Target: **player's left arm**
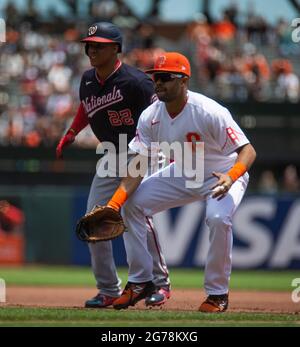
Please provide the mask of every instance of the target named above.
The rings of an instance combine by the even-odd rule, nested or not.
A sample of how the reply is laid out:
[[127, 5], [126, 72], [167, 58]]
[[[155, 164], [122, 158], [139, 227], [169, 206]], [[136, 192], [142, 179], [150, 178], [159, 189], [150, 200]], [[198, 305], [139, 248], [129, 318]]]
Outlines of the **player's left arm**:
[[218, 180], [214, 186], [212, 187], [213, 191], [212, 197], [220, 200], [224, 197], [231, 187], [234, 182], [240, 177], [244, 175], [246, 171], [250, 169], [256, 157], [256, 152], [253, 146], [249, 143], [241, 147], [236, 150], [238, 156], [235, 163], [231, 169], [227, 173], [213, 172], [213, 176], [217, 178]]
[[223, 155], [227, 156], [235, 152], [238, 154], [235, 164], [232, 167], [227, 173], [221, 172], [212, 172], [212, 175], [218, 179], [217, 183], [211, 188], [213, 189], [212, 196], [214, 198], [222, 199], [227, 193], [235, 181], [249, 170], [253, 163], [256, 157], [256, 153], [243, 131], [234, 120], [228, 109], [224, 108], [218, 108], [217, 111], [218, 117], [213, 117], [214, 125], [214, 136], [219, 144], [221, 144], [221, 150]]

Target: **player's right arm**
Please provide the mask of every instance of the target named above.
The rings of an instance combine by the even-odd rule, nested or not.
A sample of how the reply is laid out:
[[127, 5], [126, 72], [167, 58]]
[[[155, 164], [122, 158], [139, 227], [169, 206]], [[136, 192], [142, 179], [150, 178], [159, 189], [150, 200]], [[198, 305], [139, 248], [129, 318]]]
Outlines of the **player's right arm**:
[[225, 156], [229, 155], [234, 152], [238, 153], [235, 163], [228, 172], [212, 172], [212, 175], [218, 179], [218, 180], [212, 188], [213, 192], [212, 197], [219, 200], [223, 198], [237, 179], [245, 174], [251, 167], [256, 157], [256, 153], [253, 147], [242, 130], [234, 120], [228, 110], [224, 108], [218, 109], [222, 111], [218, 113], [219, 116], [214, 118], [213, 136], [220, 145], [220, 149]]
[[[134, 192], [138, 187], [146, 174], [148, 167], [148, 158], [155, 155], [155, 149], [153, 152], [151, 144], [153, 140], [151, 128], [151, 111], [149, 112], [151, 106], [142, 113], [139, 119], [135, 138], [129, 143], [129, 147], [132, 151], [136, 153], [136, 156], [132, 158], [128, 165], [128, 170], [127, 177], [123, 178], [118, 188], [107, 205], [117, 210], [119, 210], [126, 201]], [[132, 174], [137, 172], [138, 170], [138, 174]]]
[[[120, 209], [124, 204], [127, 200], [134, 192], [138, 187], [142, 181], [144, 176], [142, 174], [136, 177], [132, 177], [129, 173], [128, 176], [123, 178], [118, 188], [115, 192], [111, 199], [108, 203], [107, 206], [109, 206], [116, 210], [120, 210]], [[136, 158], [140, 156], [139, 153]]]
[[61, 139], [56, 149], [56, 155], [57, 159], [62, 158], [64, 148], [74, 142], [76, 137], [79, 132], [87, 126], [89, 122], [82, 103], [80, 103], [76, 114], [70, 127], [66, 133]]

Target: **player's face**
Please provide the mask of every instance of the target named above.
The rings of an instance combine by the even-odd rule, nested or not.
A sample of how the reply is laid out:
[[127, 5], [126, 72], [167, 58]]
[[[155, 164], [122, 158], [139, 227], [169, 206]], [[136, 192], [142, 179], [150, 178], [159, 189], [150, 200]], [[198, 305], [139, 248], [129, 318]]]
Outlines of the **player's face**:
[[116, 44], [112, 43], [103, 43], [89, 42], [88, 45], [88, 55], [90, 59], [90, 62], [93, 67], [100, 67], [105, 65], [110, 62], [111, 62], [112, 58], [116, 56], [118, 50], [118, 46]]
[[184, 78], [184, 76], [178, 74], [166, 73], [154, 73], [153, 77], [155, 84], [155, 91], [159, 100], [165, 102], [170, 102], [177, 99], [181, 94], [183, 90], [183, 86], [182, 81]]

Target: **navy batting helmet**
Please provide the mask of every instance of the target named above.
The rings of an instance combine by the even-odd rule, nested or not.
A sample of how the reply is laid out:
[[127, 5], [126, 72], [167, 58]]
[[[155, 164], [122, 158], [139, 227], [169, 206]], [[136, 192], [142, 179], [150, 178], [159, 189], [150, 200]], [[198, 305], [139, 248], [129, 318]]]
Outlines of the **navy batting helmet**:
[[[89, 42], [112, 43], [117, 43], [119, 48], [117, 52], [122, 52], [122, 34], [119, 28], [115, 25], [111, 23], [107, 22], [98, 22], [89, 27], [87, 35], [88, 36], [81, 40], [81, 42], [89, 43]], [[87, 52], [88, 44], [87, 46], [86, 44], [86, 54]]]

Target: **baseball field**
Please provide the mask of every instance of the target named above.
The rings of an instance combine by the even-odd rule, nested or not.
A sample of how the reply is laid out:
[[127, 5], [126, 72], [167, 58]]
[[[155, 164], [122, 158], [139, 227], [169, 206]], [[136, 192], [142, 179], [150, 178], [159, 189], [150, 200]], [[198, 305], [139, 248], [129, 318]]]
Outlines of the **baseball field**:
[[[205, 296], [202, 286], [203, 280], [203, 272], [199, 270], [185, 269], [171, 269], [170, 276], [172, 283], [172, 295], [168, 302], [160, 308], [150, 309], [145, 307], [143, 301], [128, 310], [117, 311], [112, 308], [101, 309], [84, 309], [83, 304], [85, 300], [95, 295], [94, 279], [90, 269], [86, 267], [79, 267], [27, 266], [25, 267], [0, 267], [0, 277], [6, 282], [6, 303], [0, 303], [0, 326], [9, 327], [14, 326], [25, 327], [29, 326], [40, 327], [56, 326], [73, 327], [79, 326], [112, 327], [201, 327], [221, 326], [240, 327], [280, 326], [300, 327], [300, 304], [297, 288], [292, 286], [292, 281], [300, 276], [299, 272], [293, 271], [233, 271], [231, 279], [230, 304], [229, 310], [225, 313], [219, 314], [205, 314], [196, 311]], [[127, 277], [126, 269], [120, 269], [119, 273], [124, 285]], [[294, 296], [292, 301], [292, 293], [294, 289]]]

